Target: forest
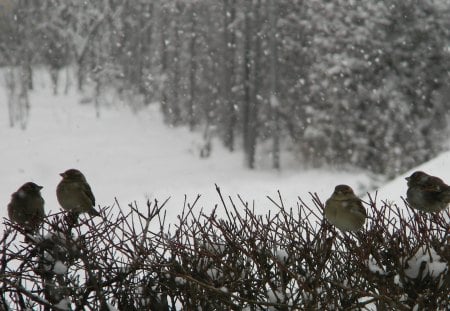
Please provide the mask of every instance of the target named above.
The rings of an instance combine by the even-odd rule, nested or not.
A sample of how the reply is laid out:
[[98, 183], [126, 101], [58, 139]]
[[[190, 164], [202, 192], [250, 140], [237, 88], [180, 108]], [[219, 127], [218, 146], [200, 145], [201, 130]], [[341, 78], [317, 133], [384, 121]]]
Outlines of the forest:
[[3, 0], [0, 12], [0, 65], [6, 69], [10, 126], [26, 127], [30, 104], [28, 92], [33, 88], [33, 71], [38, 67], [48, 68], [56, 89], [61, 75], [70, 73], [67, 68], [74, 68], [76, 73], [72, 87], [90, 93], [97, 111], [108, 104], [104, 94], [113, 93], [125, 99], [136, 112], [145, 105], [158, 104], [168, 126], [185, 126], [203, 133], [205, 144], [202, 156], [208, 156], [211, 151], [211, 138], [219, 138], [230, 151], [244, 149], [246, 167], [256, 168], [255, 156], [259, 153], [270, 154], [273, 168], [281, 168], [280, 152], [290, 152], [308, 166], [361, 167], [390, 178], [431, 158], [444, 149], [448, 132], [447, 119], [449, 88], [449, 53], [450, 7], [446, 1], [358, 1], [242, 0], [204, 1], [157, 0], [57, 1]]

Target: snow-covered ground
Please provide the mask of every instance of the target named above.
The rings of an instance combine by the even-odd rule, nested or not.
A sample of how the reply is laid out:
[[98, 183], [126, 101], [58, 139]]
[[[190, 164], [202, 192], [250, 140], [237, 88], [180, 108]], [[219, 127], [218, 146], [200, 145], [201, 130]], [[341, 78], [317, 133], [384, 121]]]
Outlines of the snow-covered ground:
[[[98, 119], [92, 104], [80, 104], [81, 96], [72, 89], [68, 95], [53, 96], [46, 73], [41, 73], [36, 79], [36, 90], [30, 93], [31, 109], [27, 130], [9, 127], [6, 92], [4, 88], [4, 78], [0, 77], [0, 192], [1, 216], [6, 216], [6, 209], [11, 193], [28, 180], [44, 186], [42, 194], [46, 202], [46, 212], [59, 210], [54, 190], [60, 179], [59, 173], [69, 168], [78, 168], [86, 175], [100, 206], [112, 205], [116, 197], [122, 206], [135, 201], [143, 207], [146, 200], [157, 198], [160, 202], [171, 196], [166, 206], [168, 223], [173, 222], [182, 209], [185, 194], [191, 203], [199, 193], [202, 197], [197, 206], [211, 209], [219, 201], [214, 184], [218, 184], [225, 195], [235, 197], [238, 193], [249, 202], [255, 201], [256, 211], [262, 214], [275, 207], [265, 196], [276, 196], [276, 191], [280, 190], [286, 206], [295, 206], [298, 196], [309, 201], [309, 192], [317, 192], [324, 201], [332, 192], [336, 184], [349, 184], [361, 195], [374, 184], [367, 173], [359, 171], [336, 171], [329, 168], [319, 169], [306, 169], [299, 164], [290, 164], [279, 172], [268, 168], [249, 170], [244, 168], [242, 152], [230, 153], [222, 147], [219, 141], [214, 141], [211, 158], [203, 159], [199, 157], [199, 147], [202, 141], [200, 132], [191, 133], [185, 128], [168, 128], [162, 121], [158, 104], [153, 104], [136, 114], [118, 100], [102, 110]], [[399, 201], [406, 191], [406, 184], [402, 176], [380, 190], [378, 198]], [[446, 153], [422, 167], [427, 172], [441, 176], [445, 180], [450, 180], [450, 170], [444, 165], [450, 161], [450, 153]]]
[[[167, 207], [169, 223], [181, 211], [185, 193], [192, 202], [198, 193], [202, 195], [199, 207], [211, 208], [219, 201], [214, 184], [218, 184], [225, 195], [240, 195], [249, 202], [255, 200], [257, 211], [262, 212], [275, 207], [267, 200], [266, 195], [276, 195], [276, 191], [280, 190], [287, 204], [295, 205], [297, 196], [308, 197], [308, 192], [316, 192], [325, 198], [329, 196], [337, 183], [347, 183], [360, 191], [366, 190], [371, 181], [365, 172], [339, 172], [328, 169], [305, 170], [299, 165], [292, 165], [280, 172], [269, 169], [248, 170], [244, 168], [242, 152], [230, 153], [222, 147], [219, 141], [213, 141], [213, 151], [210, 158], [205, 159], [199, 158], [199, 147], [202, 141], [201, 133], [191, 133], [185, 128], [169, 128], [163, 123], [157, 104], [153, 104], [136, 114], [118, 101], [102, 110], [98, 119], [92, 104], [80, 104], [81, 96], [72, 90], [68, 95], [54, 96], [48, 84], [46, 75], [41, 74], [41, 79], [36, 83], [36, 90], [30, 93], [31, 109], [27, 130], [9, 127], [6, 92], [2, 78], [0, 90], [0, 204], [5, 207], [10, 199], [10, 194], [26, 181], [33, 181], [43, 186], [42, 194], [46, 202], [46, 211], [59, 211], [54, 190], [60, 179], [59, 173], [69, 168], [78, 168], [85, 174], [101, 206], [111, 205], [116, 197], [122, 205], [135, 201], [141, 204], [147, 200], [156, 198], [163, 200], [170, 196]], [[6, 216], [6, 208], [2, 208], [0, 216]]]

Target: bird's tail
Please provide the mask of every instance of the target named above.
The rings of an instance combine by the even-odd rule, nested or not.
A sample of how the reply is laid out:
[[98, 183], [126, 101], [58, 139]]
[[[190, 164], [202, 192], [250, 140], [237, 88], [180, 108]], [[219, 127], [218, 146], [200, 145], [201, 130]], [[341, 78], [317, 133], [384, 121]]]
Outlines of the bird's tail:
[[450, 186], [449, 188], [445, 190], [441, 193], [440, 198], [443, 202], [450, 203]]
[[100, 213], [97, 211], [92, 207], [91, 208], [88, 212], [89, 215], [94, 216], [100, 216]]

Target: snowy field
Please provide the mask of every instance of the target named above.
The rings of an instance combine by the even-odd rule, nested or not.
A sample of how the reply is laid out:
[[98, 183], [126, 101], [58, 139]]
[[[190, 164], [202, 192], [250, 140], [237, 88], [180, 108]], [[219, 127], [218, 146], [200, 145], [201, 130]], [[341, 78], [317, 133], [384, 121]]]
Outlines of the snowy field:
[[[211, 158], [203, 159], [199, 157], [199, 150], [202, 140], [200, 131], [192, 133], [185, 128], [169, 128], [163, 124], [158, 104], [152, 104], [137, 114], [117, 100], [101, 110], [99, 119], [92, 104], [80, 104], [82, 97], [73, 90], [67, 95], [53, 96], [46, 74], [40, 74], [35, 81], [36, 90], [30, 93], [31, 108], [27, 130], [9, 127], [6, 94], [3, 77], [1, 77], [0, 98], [0, 204], [4, 207], [0, 215], [4, 218], [11, 193], [26, 181], [33, 181], [44, 187], [42, 194], [46, 202], [46, 213], [59, 211], [55, 193], [56, 186], [60, 180], [59, 174], [69, 168], [79, 168], [85, 175], [93, 190], [99, 205], [104, 206], [112, 205], [116, 197], [122, 207], [133, 201], [144, 208], [146, 199], [163, 201], [170, 196], [166, 209], [169, 223], [173, 223], [182, 208], [185, 195], [191, 203], [198, 194], [202, 195], [197, 208], [211, 209], [220, 202], [215, 190], [215, 183], [221, 187], [223, 194], [235, 198], [238, 193], [247, 201], [254, 202], [258, 214], [276, 208], [265, 196], [275, 197], [277, 190], [281, 191], [286, 206], [295, 206], [298, 196], [309, 202], [309, 192], [317, 192], [322, 200], [326, 200], [331, 194], [336, 184], [350, 184], [361, 196], [368, 190], [375, 190], [373, 181], [367, 173], [359, 171], [335, 171], [329, 168], [319, 169], [306, 169], [288, 158], [285, 162], [290, 163], [279, 172], [268, 168], [261, 168], [253, 171], [244, 168], [242, 151], [231, 153], [224, 149], [218, 141], [214, 141]], [[378, 198], [402, 203], [400, 197], [405, 195], [406, 185], [404, 178], [409, 172], [381, 188]], [[450, 171], [447, 164], [450, 160], [450, 153], [446, 153], [419, 168], [439, 176], [450, 182]]]

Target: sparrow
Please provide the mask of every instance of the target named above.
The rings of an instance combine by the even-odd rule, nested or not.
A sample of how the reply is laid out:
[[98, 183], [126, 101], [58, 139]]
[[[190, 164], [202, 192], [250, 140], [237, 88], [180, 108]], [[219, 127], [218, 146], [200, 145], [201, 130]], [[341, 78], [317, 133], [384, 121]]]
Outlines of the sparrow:
[[7, 207], [9, 219], [18, 224], [31, 233], [35, 233], [45, 218], [44, 204], [44, 200], [41, 195], [40, 191], [43, 187], [31, 182], [27, 182], [11, 195], [11, 200]]
[[337, 185], [331, 197], [326, 201], [324, 213], [327, 220], [341, 230], [346, 231], [357, 231], [362, 228], [365, 222], [367, 215], [366, 211], [362, 204], [361, 199], [356, 196], [350, 186], [346, 185]]
[[430, 213], [434, 212], [438, 212], [445, 209], [450, 202], [450, 186], [446, 184], [443, 180], [438, 177], [429, 175], [421, 171], [416, 171], [410, 176], [405, 178], [407, 181], [408, 188], [407, 193], [407, 203], [413, 208], [421, 211]]
[[63, 178], [58, 185], [56, 191], [57, 199], [62, 208], [75, 214], [84, 213], [86, 212], [92, 216], [99, 216], [100, 214], [94, 209], [95, 203], [95, 198], [91, 189], [84, 175], [78, 170], [74, 169], [70, 169], [59, 175]]

